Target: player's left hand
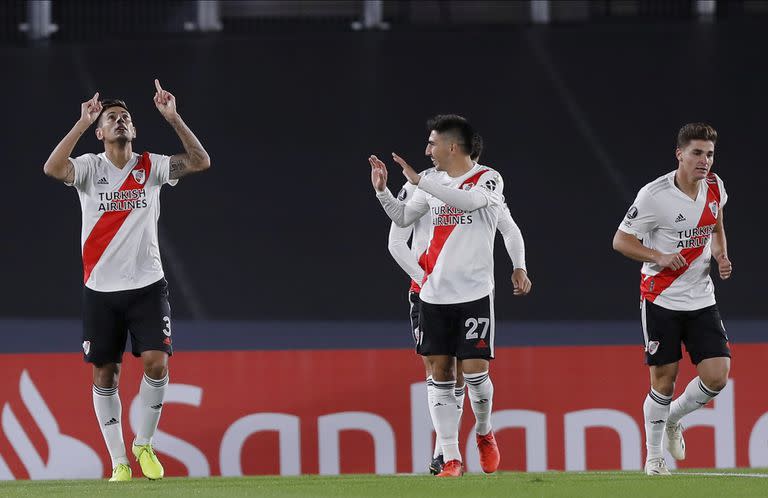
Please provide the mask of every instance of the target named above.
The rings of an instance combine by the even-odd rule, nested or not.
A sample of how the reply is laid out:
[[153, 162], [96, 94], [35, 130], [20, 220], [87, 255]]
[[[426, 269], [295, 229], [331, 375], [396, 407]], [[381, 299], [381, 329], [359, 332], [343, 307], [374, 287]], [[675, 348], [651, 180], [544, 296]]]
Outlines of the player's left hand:
[[393, 152], [392, 155], [394, 161], [402, 167], [404, 175], [411, 184], [417, 185], [420, 181], [421, 177], [405, 160]]
[[716, 258], [718, 264], [720, 277], [723, 281], [731, 277], [732, 271], [732, 264], [726, 254], [723, 254]]
[[158, 79], [154, 80], [156, 91], [154, 98], [154, 102], [157, 108], [166, 120], [170, 120], [177, 115], [176, 104], [176, 100], [173, 94], [162, 88]]
[[526, 295], [530, 292], [532, 285], [531, 281], [528, 277], [526, 270], [519, 268], [514, 270], [511, 278], [514, 290], [513, 293], [516, 296], [522, 296]]
[[374, 155], [370, 155], [369, 158], [369, 163], [371, 166], [371, 178], [372, 184], [376, 192], [382, 192], [386, 189], [388, 176], [386, 165]]

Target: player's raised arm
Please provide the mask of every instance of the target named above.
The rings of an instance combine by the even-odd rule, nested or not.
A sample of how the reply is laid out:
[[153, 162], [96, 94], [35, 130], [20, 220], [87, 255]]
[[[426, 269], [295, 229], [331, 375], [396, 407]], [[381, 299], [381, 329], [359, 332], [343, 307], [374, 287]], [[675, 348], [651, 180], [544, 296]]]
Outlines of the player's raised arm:
[[170, 180], [177, 179], [187, 175], [205, 170], [210, 167], [210, 158], [201, 143], [190, 129], [184, 122], [177, 111], [175, 97], [169, 92], [161, 87], [160, 82], [155, 78], [156, 92], [154, 96], [154, 102], [158, 110], [173, 128], [182, 142], [184, 153], [175, 154], [170, 159]]
[[[442, 185], [426, 177], [420, 177], [406, 161], [394, 152], [391, 157], [403, 168], [403, 173], [411, 184], [417, 184], [419, 188], [455, 208], [469, 212], [486, 207], [492, 202], [500, 202], [503, 185], [497, 173], [488, 172], [495, 177], [491, 184], [493, 188], [483, 190], [474, 188], [467, 190], [458, 189]], [[484, 183], [488, 180], [483, 175], [480, 183]]]
[[96, 92], [92, 98], [86, 101], [81, 104], [81, 116], [73, 127], [54, 149], [45, 163], [43, 169], [46, 175], [61, 181], [72, 183], [74, 180], [74, 167], [69, 158], [80, 137], [97, 119], [102, 109], [102, 105], [98, 99], [100, 93]]
[[386, 165], [374, 155], [369, 157], [369, 162], [371, 166], [371, 179], [376, 195], [385, 211], [392, 221], [399, 227], [405, 227], [411, 225], [428, 211], [429, 207], [423, 195], [415, 195], [406, 203], [402, 203], [395, 198], [386, 186], [387, 177], [388, 177]]

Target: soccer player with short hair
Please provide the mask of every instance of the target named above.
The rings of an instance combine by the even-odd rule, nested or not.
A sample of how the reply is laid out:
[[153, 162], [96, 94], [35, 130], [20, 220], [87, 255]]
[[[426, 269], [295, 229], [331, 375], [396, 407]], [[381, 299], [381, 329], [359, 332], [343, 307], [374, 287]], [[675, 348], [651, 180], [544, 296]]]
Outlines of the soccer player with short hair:
[[[176, 111], [176, 98], [155, 80], [154, 105], [176, 132], [185, 151], [170, 157], [146, 152], [138, 154], [133, 151], [136, 130], [126, 104], [120, 100], [99, 100], [98, 92], [89, 100], [81, 104], [81, 117], [55, 148], [44, 165], [45, 174], [77, 189], [82, 209], [82, 255], [84, 274], [83, 303], [83, 341], [84, 359], [93, 365], [93, 405], [112, 463], [113, 472], [110, 481], [127, 481], [132, 478], [122, 432], [122, 409], [118, 391], [122, 358], [128, 333], [131, 337], [133, 355], [142, 358], [144, 373], [138, 395], [141, 416], [131, 450], [148, 479], [162, 479], [164, 471], [152, 448], [152, 438], [157, 428], [168, 382], [168, 359], [172, 353], [170, 304], [159, 251], [157, 223], [160, 212], [160, 189], [165, 184], [175, 185], [181, 177], [210, 168], [210, 158], [201, 144]], [[81, 135], [95, 122], [95, 135], [104, 145], [104, 153], [70, 157]]]
[[[728, 197], [721, 178], [712, 172], [717, 132], [706, 123], [690, 123], [679, 129], [676, 149], [677, 169], [658, 178], [641, 189], [614, 236], [612, 248], [629, 258], [643, 263], [641, 274], [641, 320], [644, 336], [646, 362], [649, 366], [651, 387], [643, 405], [647, 452], [645, 471], [648, 475], [670, 475], [662, 453], [662, 439], [666, 432], [666, 448], [675, 459], [685, 459], [685, 446], [680, 418], [709, 403], [726, 385], [730, 368], [730, 352], [727, 335], [716, 303], [713, 282], [709, 275], [711, 258], [715, 260], [720, 278], [724, 280], [731, 276], [732, 266], [728, 256], [723, 214]], [[672, 401], [679, 362], [682, 357], [681, 342], [685, 345], [698, 374], [687, 386], [681, 396]]]
[[[430, 218], [426, 215], [406, 227], [398, 227], [393, 221], [390, 227], [388, 245], [389, 252], [397, 263], [411, 278], [411, 285], [408, 293], [411, 327], [414, 340], [418, 344], [419, 331], [420, 287], [425, 272], [419, 262], [423, 257], [429, 241], [429, 232]], [[511, 215], [505, 202], [499, 215], [498, 230], [502, 235], [509, 256], [515, 267], [512, 277], [515, 295], [525, 295], [530, 291], [531, 283], [527, 275], [524, 241], [520, 230]], [[461, 361], [457, 361], [455, 394], [460, 411], [460, 420], [463, 412], [465, 389]], [[429, 410], [434, 427], [434, 397], [435, 391], [429, 363], [426, 357], [422, 357], [425, 368]], [[429, 472], [435, 475], [441, 473], [444, 462], [440, 440], [436, 438], [432, 459], [429, 465]], [[478, 133], [473, 138], [470, 157], [476, 165], [482, 152], [483, 141]], [[417, 187], [407, 181], [396, 197], [401, 202], [405, 202], [411, 198]], [[485, 404], [471, 403], [472, 408], [482, 411], [489, 409]], [[409, 248], [408, 242], [410, 238], [411, 243]]]
[[431, 223], [429, 244], [424, 260], [424, 276], [421, 287], [420, 331], [416, 350], [428, 359], [435, 389], [434, 404], [435, 429], [444, 453], [445, 464], [438, 477], [459, 477], [464, 472], [458, 442], [458, 425], [460, 413], [455, 394], [456, 380], [456, 359], [463, 360], [464, 377], [469, 386], [470, 399], [488, 406], [487, 411], [476, 413], [481, 466], [489, 473], [498, 468], [499, 452], [490, 423], [493, 388], [488, 372], [490, 359], [494, 356], [495, 326], [493, 308], [493, 244], [503, 197], [503, 181], [498, 172], [473, 162], [470, 156], [474, 130], [464, 117], [454, 115], [440, 115], [429, 121], [428, 128], [430, 132], [426, 152], [436, 169], [421, 176], [403, 159], [394, 153], [392, 158], [401, 166], [408, 181], [418, 187], [408, 203], [400, 203], [385, 186], [388, 178], [386, 167], [375, 155], [370, 157], [372, 184], [387, 215], [400, 227], [408, 226], [429, 212]]

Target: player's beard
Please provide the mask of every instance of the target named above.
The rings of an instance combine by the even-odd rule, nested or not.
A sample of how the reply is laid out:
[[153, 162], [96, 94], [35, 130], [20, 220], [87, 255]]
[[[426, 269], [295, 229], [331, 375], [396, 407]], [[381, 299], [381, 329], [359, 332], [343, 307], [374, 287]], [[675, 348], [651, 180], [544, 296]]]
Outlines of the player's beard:
[[132, 143], [132, 138], [128, 136], [124, 135], [119, 135], [114, 138], [114, 139], [110, 141], [113, 144], [115, 144], [122, 148], [126, 147], [128, 143]]

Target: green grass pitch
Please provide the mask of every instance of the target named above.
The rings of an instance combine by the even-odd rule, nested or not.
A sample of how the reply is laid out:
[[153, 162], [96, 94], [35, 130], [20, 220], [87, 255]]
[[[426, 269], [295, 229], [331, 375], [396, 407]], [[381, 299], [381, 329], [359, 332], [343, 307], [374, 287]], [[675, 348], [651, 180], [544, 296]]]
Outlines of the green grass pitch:
[[738, 469], [725, 471], [707, 470], [686, 471], [665, 477], [649, 477], [640, 472], [595, 472], [573, 473], [556, 472], [536, 473], [503, 472], [492, 475], [469, 474], [457, 479], [439, 479], [423, 475], [394, 475], [388, 476], [364, 475], [279, 477], [203, 478], [170, 478], [158, 481], [135, 478], [129, 483], [111, 483], [104, 481], [12, 481], [0, 482], [0, 496], [42, 497], [47, 496], [111, 496], [120, 497], [141, 496], [186, 497], [247, 496], [270, 497], [440, 497], [620, 497], [672, 497], [679, 498], [768, 496], [768, 469]]

